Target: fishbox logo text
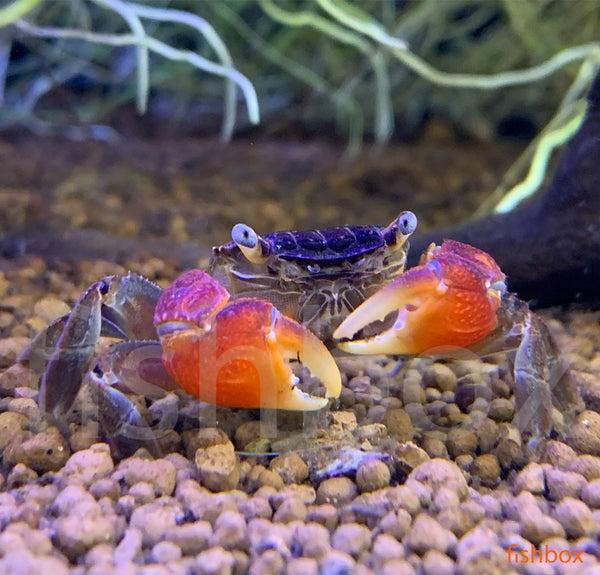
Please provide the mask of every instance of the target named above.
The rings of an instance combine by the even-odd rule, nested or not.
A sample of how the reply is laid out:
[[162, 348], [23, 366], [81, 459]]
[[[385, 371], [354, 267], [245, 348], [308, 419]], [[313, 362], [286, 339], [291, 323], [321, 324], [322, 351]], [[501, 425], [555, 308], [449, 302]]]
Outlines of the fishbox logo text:
[[581, 555], [584, 551], [566, 550], [557, 551], [548, 548], [548, 544], [537, 550], [532, 544], [530, 550], [524, 549], [519, 551], [517, 545], [511, 544], [507, 550], [509, 563], [532, 563], [536, 562], [543, 563], [577, 563], [575, 562], [583, 563]]

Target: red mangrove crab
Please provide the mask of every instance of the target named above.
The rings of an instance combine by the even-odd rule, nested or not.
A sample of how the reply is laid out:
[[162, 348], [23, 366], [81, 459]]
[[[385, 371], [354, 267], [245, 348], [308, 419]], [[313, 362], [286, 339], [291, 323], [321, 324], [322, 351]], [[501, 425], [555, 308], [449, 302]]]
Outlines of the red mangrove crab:
[[[547, 436], [552, 428], [551, 413], [553, 398], [563, 412], [572, 411], [579, 402], [566, 371], [562, 370], [555, 345], [544, 323], [525, 304], [506, 291], [502, 272], [489, 254], [452, 240], [427, 250], [420, 265], [404, 273], [408, 239], [416, 227], [416, 216], [403, 211], [389, 226], [348, 226], [318, 230], [281, 232], [260, 236], [244, 223], [233, 226], [231, 243], [214, 248], [208, 272], [192, 270], [178, 278], [164, 291], [136, 274], [106, 277], [85, 290], [71, 312], [40, 332], [20, 358], [41, 374], [39, 400], [42, 409], [60, 425], [85, 380], [99, 404], [98, 416], [108, 435], [133, 437], [145, 424], [134, 404], [120, 391], [133, 389], [138, 394], [151, 394], [180, 387], [202, 401], [226, 407], [269, 408], [306, 411], [319, 410], [341, 394], [341, 375], [327, 347], [336, 344], [350, 353], [431, 354], [465, 345], [483, 354], [505, 349], [514, 352], [517, 418], [518, 427], [536, 436]], [[300, 391], [289, 361], [300, 361], [325, 386], [321, 397]], [[125, 340], [96, 356], [96, 344], [101, 335]]]

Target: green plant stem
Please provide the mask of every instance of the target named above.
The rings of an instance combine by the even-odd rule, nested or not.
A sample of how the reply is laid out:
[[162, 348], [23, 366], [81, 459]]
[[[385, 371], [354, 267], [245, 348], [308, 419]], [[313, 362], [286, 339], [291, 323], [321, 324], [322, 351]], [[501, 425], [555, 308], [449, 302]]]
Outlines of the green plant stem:
[[384, 58], [374, 48], [371, 43], [352, 31], [344, 28], [310, 11], [303, 11], [289, 12], [281, 8], [271, 0], [259, 0], [260, 5], [264, 12], [276, 21], [294, 27], [310, 26], [341, 42], [352, 46], [369, 58], [375, 75], [376, 101], [375, 109], [376, 121], [376, 140], [380, 143], [384, 143], [390, 138], [393, 127], [393, 117], [390, 93], [390, 84]]
[[204, 58], [196, 53], [186, 50], [179, 50], [151, 37], [145, 36], [104, 34], [89, 32], [84, 30], [43, 27], [37, 27], [23, 20], [16, 20], [15, 25], [20, 29], [29, 34], [48, 38], [77, 39], [100, 44], [115, 46], [134, 46], [141, 42], [148, 49], [169, 59], [176, 61], [184, 61], [202, 70], [224, 77], [229, 77], [241, 88], [246, 100], [249, 118], [252, 123], [258, 124], [260, 116], [257, 96], [253, 86], [249, 80], [235, 69], [229, 69]]
[[571, 47], [563, 50], [541, 64], [527, 69], [488, 75], [462, 74], [447, 73], [436, 69], [408, 50], [393, 49], [392, 52], [396, 57], [417, 74], [435, 84], [450, 87], [489, 90], [509, 86], [535, 82], [547, 77], [568, 64], [580, 60], [589, 59], [600, 64], [600, 43], [589, 43], [582, 45]]
[[[214, 51], [223, 66], [233, 69], [233, 61], [226, 46], [214, 29], [207, 21], [196, 15], [180, 10], [148, 7], [133, 3], [129, 3], [129, 7], [138, 15], [144, 18], [166, 22], [165, 21], [184, 24], [197, 30], [205, 39]], [[236, 106], [235, 83], [228, 75], [225, 79], [225, 110], [221, 132], [222, 140], [230, 141], [234, 129], [236, 116]]]
[[0, 9], [0, 28], [14, 22], [33, 9], [36, 5], [40, 4], [43, 0], [15, 0], [8, 5]]
[[149, 69], [148, 48], [143, 41], [146, 37], [145, 30], [139, 18], [128, 4], [119, 0], [92, 0], [98, 5], [109, 8], [123, 17], [131, 29], [137, 41], [135, 43], [138, 58], [137, 73], [138, 88], [137, 93], [137, 109], [142, 114], [146, 112], [149, 87]]
[[562, 145], [567, 142], [578, 129], [582, 122], [585, 114], [585, 108], [568, 122], [560, 127], [544, 135], [541, 139], [535, 151], [527, 176], [525, 180], [508, 191], [494, 209], [495, 213], [505, 213], [511, 211], [517, 205], [526, 198], [532, 195], [539, 187], [542, 183], [546, 172], [546, 168], [552, 151], [557, 147]]

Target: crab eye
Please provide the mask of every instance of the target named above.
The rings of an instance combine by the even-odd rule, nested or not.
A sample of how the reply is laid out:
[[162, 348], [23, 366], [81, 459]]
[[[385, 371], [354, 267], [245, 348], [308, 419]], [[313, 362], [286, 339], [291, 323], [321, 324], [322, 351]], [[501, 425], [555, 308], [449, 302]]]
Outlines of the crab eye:
[[400, 213], [397, 219], [397, 224], [399, 233], [403, 235], [408, 235], [412, 234], [415, 230], [417, 226], [417, 217], [413, 212], [409, 211], [405, 211]]
[[256, 232], [250, 227], [244, 224], [238, 223], [232, 229], [232, 239], [240, 249], [246, 258], [252, 263], [257, 264], [261, 264], [265, 262], [268, 256], [268, 247]]
[[255, 249], [259, 242], [257, 234], [252, 228], [244, 224], [239, 223], [234, 225], [232, 229], [231, 236], [234, 242], [241, 248]]

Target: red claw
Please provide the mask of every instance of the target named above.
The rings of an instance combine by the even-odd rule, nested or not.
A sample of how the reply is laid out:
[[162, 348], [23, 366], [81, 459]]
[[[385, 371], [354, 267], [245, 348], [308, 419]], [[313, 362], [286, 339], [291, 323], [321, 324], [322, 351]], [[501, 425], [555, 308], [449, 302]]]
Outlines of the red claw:
[[279, 313], [271, 303], [256, 298], [244, 298], [228, 303], [229, 294], [209, 274], [193, 269], [179, 278], [163, 292], [156, 307], [155, 322], [163, 350], [163, 363], [175, 381], [187, 392], [207, 402], [227, 407], [268, 407], [299, 410], [314, 410], [325, 406], [328, 399], [310, 396], [295, 387], [296, 380], [286, 360], [299, 358], [325, 385], [328, 397], [337, 397], [341, 389], [340, 375], [335, 362], [323, 344], [306, 328]]
[[[353, 353], [383, 353], [414, 354], [423, 353], [438, 348], [452, 346], [465, 347], [478, 341], [492, 331], [497, 324], [496, 311], [499, 307], [502, 293], [505, 289], [503, 273], [490, 255], [472, 246], [447, 239], [440, 247], [432, 245], [422, 258], [421, 265], [411, 269], [363, 303], [341, 324], [334, 334], [334, 338], [342, 340], [339, 347]], [[382, 319], [392, 311], [398, 311], [398, 317], [393, 327], [371, 338], [360, 340], [351, 340], [358, 332], [369, 324]]]

